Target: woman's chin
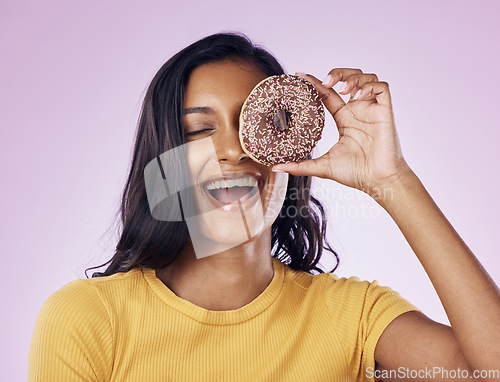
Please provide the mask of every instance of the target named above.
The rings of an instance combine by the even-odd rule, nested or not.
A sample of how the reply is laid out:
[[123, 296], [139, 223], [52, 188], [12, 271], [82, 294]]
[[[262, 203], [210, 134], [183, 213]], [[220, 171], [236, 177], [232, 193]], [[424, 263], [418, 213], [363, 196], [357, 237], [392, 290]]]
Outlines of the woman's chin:
[[208, 239], [214, 242], [236, 245], [246, 242], [261, 234], [265, 228], [265, 222], [261, 208], [257, 209], [254, 212], [254, 209], [248, 210], [243, 214], [236, 212], [212, 213], [210, 217], [203, 225], [202, 234]]

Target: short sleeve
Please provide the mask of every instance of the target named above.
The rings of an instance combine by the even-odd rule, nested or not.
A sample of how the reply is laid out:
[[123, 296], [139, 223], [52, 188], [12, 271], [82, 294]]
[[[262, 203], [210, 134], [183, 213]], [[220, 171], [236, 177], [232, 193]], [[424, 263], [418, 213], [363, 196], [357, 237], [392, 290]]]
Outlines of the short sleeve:
[[36, 321], [32, 337], [28, 363], [28, 381], [52, 382], [93, 381], [108, 381], [111, 375], [113, 356], [113, 335], [108, 313], [99, 296], [97, 289], [86, 280], [79, 279], [68, 283], [48, 298], [43, 305]]
[[331, 274], [332, 282], [328, 289], [327, 300], [328, 309], [331, 311], [334, 322], [334, 327], [344, 347], [350, 366], [352, 379], [358, 381], [373, 381], [372, 375], [375, 369], [374, 351], [378, 341], [387, 326], [398, 316], [409, 311], [421, 311], [397, 292], [386, 286], [380, 286], [376, 280], [372, 282], [360, 281], [358, 277], [340, 278]]

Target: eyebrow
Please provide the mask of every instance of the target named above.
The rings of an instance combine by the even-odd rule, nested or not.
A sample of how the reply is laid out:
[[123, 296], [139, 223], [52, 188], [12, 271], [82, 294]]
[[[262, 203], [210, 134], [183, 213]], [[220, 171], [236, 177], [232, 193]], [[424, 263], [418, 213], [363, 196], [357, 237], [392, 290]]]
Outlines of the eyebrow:
[[[191, 108], [187, 108], [183, 110], [183, 115], [198, 113], [205, 114], [213, 115], [216, 114], [214, 110], [215, 109], [213, 109], [209, 107], [193, 107]], [[239, 108], [241, 110], [244, 104], [243, 102]]]
[[212, 108], [208, 107], [191, 107], [193, 108], [188, 108], [183, 110], [183, 115], [196, 113], [209, 114], [213, 115], [215, 112]]

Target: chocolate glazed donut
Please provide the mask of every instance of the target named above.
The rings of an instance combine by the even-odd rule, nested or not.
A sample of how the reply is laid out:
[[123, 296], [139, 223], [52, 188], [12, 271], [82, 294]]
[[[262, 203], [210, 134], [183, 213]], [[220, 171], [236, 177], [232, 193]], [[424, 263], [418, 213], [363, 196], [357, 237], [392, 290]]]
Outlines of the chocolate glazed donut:
[[239, 139], [243, 150], [254, 160], [265, 165], [272, 165], [305, 159], [311, 152], [321, 137], [325, 119], [324, 109], [319, 94], [311, 83], [295, 75], [285, 74], [269, 77], [257, 84], [244, 103], [240, 115]]

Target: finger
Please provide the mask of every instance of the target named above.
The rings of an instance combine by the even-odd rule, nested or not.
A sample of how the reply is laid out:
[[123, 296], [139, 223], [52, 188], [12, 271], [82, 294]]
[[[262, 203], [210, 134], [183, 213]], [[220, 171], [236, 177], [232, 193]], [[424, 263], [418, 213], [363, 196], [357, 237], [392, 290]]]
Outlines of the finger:
[[330, 88], [340, 81], [346, 81], [351, 75], [362, 74], [362, 72], [360, 69], [348, 68], [335, 68], [330, 71], [324, 80], [322, 84], [326, 87]]
[[362, 88], [365, 83], [372, 82], [378, 82], [378, 77], [374, 74], [359, 73], [361, 74], [354, 74], [346, 78], [345, 82], [347, 86], [341, 91], [338, 92], [341, 94], [350, 94], [352, 98], [356, 94], [358, 90]]
[[389, 89], [389, 84], [386, 82], [368, 82], [362, 86], [360, 95], [358, 96], [357, 100], [364, 100], [375, 99], [378, 104], [392, 108], [392, 104], [391, 97]]
[[286, 172], [292, 175], [297, 176], [316, 176], [322, 178], [328, 178], [328, 166], [322, 158], [318, 158], [316, 159], [312, 159], [306, 160], [299, 162], [292, 162], [276, 165], [272, 167], [272, 172]]
[[310, 74], [296, 73], [296, 75], [306, 80], [312, 84], [318, 92], [324, 105], [329, 112], [334, 116], [336, 112], [345, 106], [345, 102], [343, 100], [336, 91], [330, 88], [324, 86], [319, 79]]
[[338, 93], [341, 94], [350, 94], [350, 100], [352, 100], [354, 96], [363, 85], [367, 82], [375, 82], [379, 80], [376, 74], [370, 73], [364, 73], [359, 69], [341, 68], [337, 68], [331, 70], [323, 82], [323, 85], [327, 87], [332, 87], [339, 81], [343, 81], [344, 85]]

